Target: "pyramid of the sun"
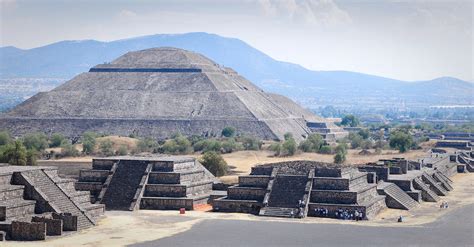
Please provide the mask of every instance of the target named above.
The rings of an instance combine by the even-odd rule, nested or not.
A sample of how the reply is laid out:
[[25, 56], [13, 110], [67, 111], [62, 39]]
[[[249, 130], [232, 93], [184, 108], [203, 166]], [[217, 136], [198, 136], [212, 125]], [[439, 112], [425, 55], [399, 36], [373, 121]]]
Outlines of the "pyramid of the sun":
[[[286, 97], [264, 92], [231, 69], [220, 66], [200, 54], [175, 48], [155, 48], [127, 53], [112, 62], [95, 66], [89, 72], [78, 75], [64, 84], [49, 92], [39, 93], [21, 104], [0, 118], [0, 129], [7, 128], [15, 135], [20, 135], [34, 131], [49, 133], [59, 132], [71, 137], [79, 136], [85, 131], [93, 131], [106, 134], [125, 135], [133, 134], [146, 137], [164, 138], [178, 132], [187, 135], [218, 135], [225, 126], [233, 126], [241, 133], [265, 139], [281, 139], [286, 132], [291, 132], [299, 140], [310, 133], [311, 122], [326, 125], [326, 121], [301, 107]], [[329, 132], [339, 132], [333, 127], [328, 127]]]

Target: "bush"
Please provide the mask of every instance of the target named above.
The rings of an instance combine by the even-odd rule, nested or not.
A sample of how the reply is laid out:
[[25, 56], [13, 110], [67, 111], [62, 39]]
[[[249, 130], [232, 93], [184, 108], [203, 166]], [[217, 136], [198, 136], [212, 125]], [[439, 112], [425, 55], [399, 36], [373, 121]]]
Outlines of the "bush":
[[362, 145], [363, 139], [359, 134], [354, 133], [350, 133], [349, 135], [349, 139], [351, 144], [351, 148], [355, 149], [360, 147]]
[[72, 142], [67, 141], [63, 141], [61, 145], [62, 150], [61, 155], [61, 156], [66, 157], [75, 157], [79, 155], [79, 151], [70, 143]]
[[48, 140], [48, 139], [45, 134], [41, 133], [32, 133], [34, 134], [29, 134], [24, 136], [23, 139], [23, 144], [26, 148], [27, 149], [34, 149], [38, 151], [42, 151], [49, 147]]
[[343, 162], [346, 160], [346, 156], [345, 154], [341, 152], [337, 152], [335, 156], [334, 157], [334, 163], [339, 164], [345, 163]]
[[282, 147], [281, 143], [277, 142], [279, 143], [274, 143], [269, 146], [269, 150], [274, 152], [274, 156], [280, 156], [282, 151]]
[[220, 152], [221, 150], [221, 144], [218, 140], [212, 139], [207, 139], [205, 140], [201, 140], [194, 144], [193, 149], [198, 152], [201, 151], [205, 152], [210, 151]]
[[228, 139], [222, 142], [221, 144], [222, 148], [222, 152], [227, 153], [233, 153], [231, 152], [242, 150], [243, 148], [242, 144], [238, 143], [234, 138], [228, 138]]
[[52, 135], [50, 139], [50, 143], [49, 147], [54, 148], [52, 147], [57, 147], [61, 146], [61, 145], [65, 139], [66, 138], [62, 135], [57, 133], [56, 133], [52, 134]]
[[301, 142], [298, 148], [304, 152], [318, 152], [320, 149], [324, 142], [323, 138], [318, 134], [310, 134], [307, 139]]
[[293, 138], [293, 134], [289, 132], [288, 132], [284, 134], [284, 140], [289, 140], [287, 139]]
[[261, 146], [262, 146], [262, 142], [257, 139], [253, 137], [243, 137], [242, 140], [242, 144], [245, 150], [260, 150]]
[[0, 134], [0, 146], [6, 145], [10, 143], [12, 140], [9, 133], [6, 131], [1, 131]]
[[362, 130], [358, 131], [358, 135], [360, 135], [364, 140], [369, 138], [369, 130], [367, 129], [360, 129]]
[[283, 142], [282, 147], [282, 154], [285, 156], [292, 156], [296, 153], [297, 147], [296, 140], [295, 142], [294, 138], [291, 137], [289, 138]]
[[364, 140], [361, 145], [361, 148], [364, 149], [369, 149], [373, 147], [373, 145], [372, 141], [368, 140]]
[[337, 145], [334, 151], [335, 151], [336, 154], [339, 153], [346, 155], [347, 153], [347, 144], [343, 143], [341, 143]]
[[235, 136], [236, 129], [233, 127], [225, 127], [222, 131], [222, 136], [227, 137], [231, 137]]
[[158, 147], [158, 143], [154, 140], [150, 138], [146, 138], [144, 139], [139, 139], [137, 143], [137, 147], [136, 148], [138, 152], [152, 152]]
[[321, 149], [320, 147], [319, 153], [324, 154], [331, 154], [332, 152], [332, 150], [330, 146], [328, 145], [323, 145], [322, 147], [321, 145]]
[[215, 176], [217, 176], [217, 177], [226, 175], [228, 170], [228, 166], [226, 162], [219, 153], [212, 151], [208, 152], [207, 152], [201, 157], [200, 162], [201, 164]]
[[89, 154], [93, 153], [95, 149], [96, 143], [96, 134], [92, 132], [85, 132], [82, 137], [83, 151], [84, 153]]
[[187, 154], [193, 152], [192, 148], [191, 143], [188, 139], [180, 134], [176, 134], [173, 139], [168, 140], [163, 144], [162, 148], [165, 153], [174, 154]]
[[114, 155], [113, 144], [113, 142], [109, 140], [105, 140], [100, 142], [99, 147], [101, 154], [105, 156], [110, 156]]

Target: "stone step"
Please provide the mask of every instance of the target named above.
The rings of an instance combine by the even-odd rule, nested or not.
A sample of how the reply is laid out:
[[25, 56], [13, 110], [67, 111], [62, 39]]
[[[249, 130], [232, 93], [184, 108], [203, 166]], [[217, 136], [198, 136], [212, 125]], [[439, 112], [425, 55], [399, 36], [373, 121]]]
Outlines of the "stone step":
[[289, 218], [298, 217], [299, 215], [299, 210], [296, 208], [289, 208], [271, 207], [265, 207], [261, 209], [259, 213], [260, 216], [277, 217], [284, 217]]
[[442, 196], [446, 196], [448, 193], [441, 185], [439, 182], [435, 181], [433, 177], [425, 172], [425, 173], [422, 174], [422, 179], [425, 183], [429, 184], [431, 190], [433, 190], [437, 195]]
[[436, 202], [440, 200], [440, 198], [436, 193], [431, 190], [429, 186], [424, 183], [421, 179], [417, 177], [417, 178], [414, 179], [413, 182], [415, 189], [421, 190], [422, 192], [422, 199], [426, 201], [432, 202]]
[[446, 178], [442, 176], [440, 172], [435, 172], [433, 175], [435, 179], [439, 182], [440, 182], [444, 189], [447, 189], [445, 190], [449, 191], [453, 190], [453, 188], [450, 183], [450, 182], [445, 179]]
[[0, 201], [0, 214], [0, 221], [4, 221], [10, 219], [8, 218], [17, 217], [22, 217], [34, 214], [35, 210], [36, 201], [32, 200], [25, 200], [21, 198], [16, 198], [14, 199], [7, 200], [3, 201]]
[[414, 200], [405, 192], [401, 189], [395, 184], [391, 183], [383, 183], [381, 186], [381, 190], [382, 190], [384, 195], [386, 195], [386, 203], [387, 207], [392, 208], [402, 209], [409, 210], [418, 206], [419, 204]]

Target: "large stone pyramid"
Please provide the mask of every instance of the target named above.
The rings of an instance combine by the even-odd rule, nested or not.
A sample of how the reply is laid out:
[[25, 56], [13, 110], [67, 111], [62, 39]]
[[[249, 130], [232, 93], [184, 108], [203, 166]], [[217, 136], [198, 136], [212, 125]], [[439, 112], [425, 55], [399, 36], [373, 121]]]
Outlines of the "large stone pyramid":
[[197, 53], [174, 48], [154, 48], [127, 53], [110, 63], [98, 65], [49, 92], [39, 93], [22, 103], [0, 118], [0, 129], [5, 128], [17, 136], [34, 131], [49, 133], [59, 132], [71, 137], [78, 136], [85, 131], [93, 131], [106, 134], [127, 135], [133, 133], [139, 136], [161, 138], [167, 137], [178, 132], [187, 135], [218, 135], [225, 126], [234, 126], [239, 133], [251, 135], [265, 139], [282, 139], [285, 132], [291, 132], [299, 140], [310, 133], [310, 123], [319, 123], [325, 126], [326, 121], [301, 107], [286, 97], [264, 92], [231, 69], [224, 67]]

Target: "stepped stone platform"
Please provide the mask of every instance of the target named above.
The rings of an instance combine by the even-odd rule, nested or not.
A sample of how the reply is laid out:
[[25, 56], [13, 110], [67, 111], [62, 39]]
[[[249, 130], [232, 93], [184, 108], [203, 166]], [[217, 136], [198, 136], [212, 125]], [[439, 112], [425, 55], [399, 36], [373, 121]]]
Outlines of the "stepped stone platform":
[[[385, 205], [385, 196], [378, 195], [375, 183], [368, 183], [368, 174], [351, 167], [311, 161], [291, 161], [254, 166], [249, 176], [239, 176], [239, 184], [228, 188], [227, 197], [217, 199], [212, 202], [214, 211], [254, 213], [262, 216], [283, 217], [295, 217], [302, 218], [306, 216], [340, 218], [339, 212], [343, 211], [354, 214], [356, 210], [360, 213], [363, 219], [369, 219], [378, 213]], [[320, 213], [324, 210], [324, 214]]]
[[126, 53], [109, 63], [96, 65], [87, 72], [79, 75], [50, 91], [38, 93], [0, 117], [0, 129], [6, 129], [15, 136], [19, 136], [34, 132], [60, 133], [71, 138], [77, 138], [87, 131], [124, 136], [133, 135], [158, 139], [164, 139], [177, 132], [187, 136], [220, 136], [223, 128], [230, 126], [235, 127], [239, 133], [267, 140], [284, 139], [284, 133], [291, 132], [296, 140], [302, 140], [312, 132], [306, 123], [319, 123], [326, 126], [324, 135], [331, 139], [343, 138], [347, 132], [283, 96], [265, 92], [230, 68], [223, 67], [200, 54], [176, 48], [162, 47]]
[[195, 205], [207, 204], [212, 193], [212, 186], [218, 180], [194, 158], [186, 157], [139, 157], [123, 156], [125, 157], [101, 158], [93, 159], [92, 170], [81, 170], [79, 179], [75, 186], [76, 190], [90, 191], [94, 202], [105, 204], [106, 210], [128, 210], [147, 209], [160, 210], [184, 208], [191, 211]]
[[436, 202], [440, 200], [440, 196], [445, 196], [453, 189], [452, 181], [448, 178], [457, 172], [457, 163], [452, 161], [449, 154], [444, 154], [434, 153], [429, 156], [417, 161], [406, 160], [398, 158], [383, 160], [378, 162], [360, 166], [359, 170], [373, 173], [375, 179], [378, 183], [378, 192], [382, 195], [386, 195], [386, 203], [388, 207], [408, 210], [416, 206], [406, 195], [417, 202], [425, 201], [430, 202]]
[[90, 197], [90, 193], [75, 190], [74, 185], [75, 180], [67, 179], [63, 179], [58, 176], [57, 168], [53, 167], [48, 167], [10, 166], [0, 166], [0, 231], [4, 232], [3, 236], [9, 240], [43, 240], [50, 236], [56, 236], [61, 235], [65, 232], [82, 230], [94, 226], [98, 217], [102, 215], [104, 211], [104, 206], [100, 204], [91, 204]]

